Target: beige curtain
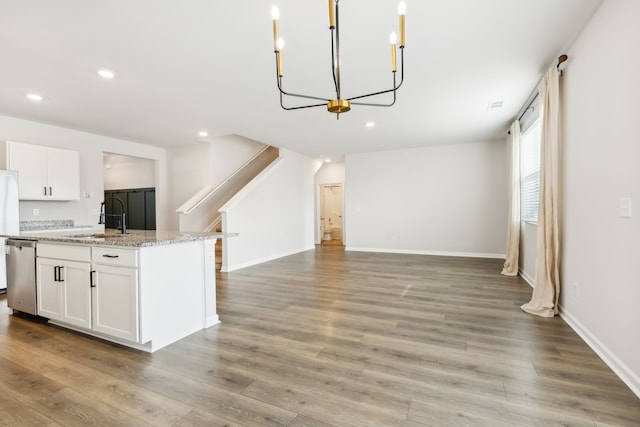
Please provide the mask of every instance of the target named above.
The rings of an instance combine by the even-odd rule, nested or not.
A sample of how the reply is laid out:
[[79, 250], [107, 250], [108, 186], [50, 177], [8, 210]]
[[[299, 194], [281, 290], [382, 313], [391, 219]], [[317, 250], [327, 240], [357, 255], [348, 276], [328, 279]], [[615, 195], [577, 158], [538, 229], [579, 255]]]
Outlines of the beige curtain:
[[559, 184], [558, 168], [559, 156], [559, 72], [554, 65], [543, 78], [539, 86], [541, 127], [540, 199], [539, 205], [535, 278], [533, 293], [530, 301], [521, 307], [525, 312], [544, 317], [552, 317], [558, 313], [559, 283], [559, 224], [558, 220]]
[[509, 276], [517, 276], [519, 268], [518, 262], [519, 258], [520, 228], [520, 130], [520, 125], [519, 120], [515, 120], [510, 128], [511, 161], [510, 192], [510, 201], [508, 222], [507, 248], [505, 262], [501, 274]]

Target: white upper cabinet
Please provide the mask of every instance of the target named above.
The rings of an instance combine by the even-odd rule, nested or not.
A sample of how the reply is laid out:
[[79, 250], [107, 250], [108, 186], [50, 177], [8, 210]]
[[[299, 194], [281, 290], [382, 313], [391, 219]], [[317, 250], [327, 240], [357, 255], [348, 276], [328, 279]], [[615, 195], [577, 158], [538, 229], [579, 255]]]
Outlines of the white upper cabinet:
[[79, 152], [75, 151], [7, 141], [6, 146], [6, 163], [7, 169], [18, 171], [19, 189], [19, 200], [78, 200], [80, 192], [79, 163]]

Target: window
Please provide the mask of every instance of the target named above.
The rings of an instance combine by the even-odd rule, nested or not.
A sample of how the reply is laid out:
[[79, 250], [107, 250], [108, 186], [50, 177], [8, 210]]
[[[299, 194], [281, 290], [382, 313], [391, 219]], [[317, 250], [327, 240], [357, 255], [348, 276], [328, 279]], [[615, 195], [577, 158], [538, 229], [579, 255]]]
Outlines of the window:
[[521, 173], [520, 177], [521, 197], [521, 220], [531, 222], [537, 223], [538, 217], [540, 171], [541, 131], [539, 118], [521, 135], [520, 165]]

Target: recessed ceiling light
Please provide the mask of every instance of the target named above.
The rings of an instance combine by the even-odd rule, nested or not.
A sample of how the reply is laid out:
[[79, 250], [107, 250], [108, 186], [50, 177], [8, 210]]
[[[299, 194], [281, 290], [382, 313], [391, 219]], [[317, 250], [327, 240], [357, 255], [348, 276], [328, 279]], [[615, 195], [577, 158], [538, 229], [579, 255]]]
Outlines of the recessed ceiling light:
[[100, 76], [106, 79], [112, 79], [115, 77], [115, 73], [111, 70], [102, 68], [100, 69], [98, 69], [97, 72]]
[[325, 159], [324, 160], [325, 163], [330, 163], [331, 161], [331, 159], [327, 158]]
[[26, 94], [26, 96], [27, 98], [33, 101], [41, 101], [43, 100], [43, 96], [39, 94], [35, 93], [30, 93]]
[[197, 134], [201, 137], [206, 137], [208, 136], [208, 132], [204, 131], [201, 131]]
[[375, 126], [375, 122], [371, 121], [369, 121], [365, 123], [365, 126], [369, 128], [373, 127]]

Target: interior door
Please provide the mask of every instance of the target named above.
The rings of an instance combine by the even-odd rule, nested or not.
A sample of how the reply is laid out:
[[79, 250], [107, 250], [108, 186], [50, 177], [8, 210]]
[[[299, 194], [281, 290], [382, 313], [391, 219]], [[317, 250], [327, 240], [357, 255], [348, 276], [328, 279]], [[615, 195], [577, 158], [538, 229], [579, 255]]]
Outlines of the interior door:
[[343, 240], [343, 194], [341, 182], [334, 184], [322, 184], [319, 188], [319, 207], [320, 215], [319, 219], [320, 239], [321, 241], [330, 236], [324, 232], [331, 230], [331, 240]]

